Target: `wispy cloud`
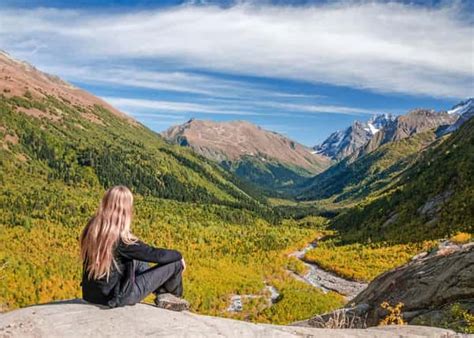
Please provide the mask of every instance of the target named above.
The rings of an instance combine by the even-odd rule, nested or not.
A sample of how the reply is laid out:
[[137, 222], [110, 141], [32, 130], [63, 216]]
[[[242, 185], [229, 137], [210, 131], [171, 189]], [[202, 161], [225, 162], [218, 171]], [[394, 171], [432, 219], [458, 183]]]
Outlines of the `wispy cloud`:
[[114, 97], [103, 97], [104, 100], [117, 107], [125, 111], [135, 111], [140, 113], [144, 110], [151, 110], [157, 112], [174, 112], [181, 113], [185, 112], [190, 113], [201, 113], [208, 114], [252, 116], [253, 115], [266, 115], [258, 112], [238, 111], [234, 111], [221, 106], [221, 108], [214, 106], [188, 102], [182, 102], [158, 100]]
[[366, 109], [354, 107], [350, 107], [333, 105], [319, 105], [305, 104], [285, 103], [263, 102], [257, 103], [262, 106], [276, 108], [289, 111], [308, 113], [330, 113], [341, 114], [354, 115], [369, 114], [371, 115], [384, 112], [382, 110]]
[[136, 117], [152, 116], [153, 114], [165, 116], [159, 112], [180, 113], [197, 113], [227, 115], [280, 117], [307, 117], [307, 114], [323, 113], [328, 114], [361, 115], [367, 114], [370, 115], [386, 112], [382, 110], [372, 110], [353, 107], [329, 105], [294, 104], [263, 101], [250, 101], [230, 104], [226, 103], [214, 104], [216, 103], [205, 104], [190, 102], [185, 102], [158, 100], [143, 99], [119, 97], [102, 97], [104, 100], [126, 112], [133, 111], [132, 115]]
[[[391, 3], [339, 2], [331, 5], [284, 7], [279, 6], [243, 4], [227, 8], [212, 6], [185, 6], [129, 14], [45, 9], [0, 11], [0, 45], [7, 50], [14, 50], [17, 54], [36, 53], [49, 54], [52, 61], [56, 54], [68, 60], [150, 59], [178, 67], [204, 69], [225, 73], [282, 78], [363, 88], [381, 92], [404, 93], [448, 97], [465, 97], [473, 94], [473, 23], [460, 20], [457, 8], [452, 6], [429, 8]], [[181, 88], [182, 82], [178, 81], [174, 84], [170, 81], [165, 84], [175, 89], [207, 91], [211, 88]], [[152, 81], [149, 86], [157, 86], [165, 81]], [[146, 84], [147, 79], [139, 79], [141, 85]]]
[[88, 84], [103, 84], [150, 89], [161, 91], [168, 91], [191, 94], [198, 94], [203, 96], [215, 98], [242, 99], [253, 97], [296, 98], [309, 98], [313, 99], [325, 97], [317, 94], [307, 94], [283, 92], [267, 89], [261, 86], [253, 85], [247, 81], [227, 80], [217, 76], [196, 74], [188, 71], [159, 71], [142, 69], [134, 65], [117, 67], [112, 65], [108, 67], [88, 66], [80, 66], [70, 67], [62, 65], [46, 65], [41, 68], [47, 72], [54, 74], [60, 74], [70, 80]]

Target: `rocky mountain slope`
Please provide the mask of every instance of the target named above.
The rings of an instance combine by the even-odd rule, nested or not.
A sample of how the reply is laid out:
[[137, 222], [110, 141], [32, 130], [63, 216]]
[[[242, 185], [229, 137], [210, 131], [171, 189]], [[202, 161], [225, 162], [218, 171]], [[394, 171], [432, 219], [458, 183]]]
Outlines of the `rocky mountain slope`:
[[[26, 62], [15, 59], [8, 54], [7, 52], [0, 50], [0, 87], [4, 96], [8, 97], [12, 97], [16, 96], [21, 97], [27, 92], [31, 96], [37, 98], [45, 98], [49, 96], [59, 98], [71, 105], [79, 107], [92, 107], [95, 105], [99, 105], [115, 115], [132, 123], [136, 123], [132, 118], [116, 109], [104, 101], [83, 90], [78, 88], [56, 76], [42, 72]], [[84, 111], [83, 117], [98, 122], [97, 117]], [[36, 112], [40, 117], [46, 113]]]
[[122, 336], [197, 337], [321, 337], [329, 338], [344, 337], [422, 337], [446, 335], [455, 333], [450, 330], [418, 326], [390, 326], [365, 329], [344, 330], [332, 329], [322, 329], [292, 326], [282, 326], [263, 324], [255, 324], [242, 321], [199, 315], [187, 312], [178, 313], [157, 308], [153, 306], [144, 304], [106, 310], [96, 306], [84, 303], [78, 300], [73, 300], [30, 307], [4, 314], [0, 318], [0, 337], [77, 337]]
[[432, 110], [417, 109], [411, 111], [407, 114], [398, 116], [393, 122], [388, 124], [369, 140], [367, 144], [361, 147], [356, 151], [355, 158], [370, 152], [387, 143], [404, 139], [417, 134], [431, 130], [435, 130], [443, 126], [449, 126], [455, 123], [460, 116], [456, 114], [450, 114], [446, 112], [436, 112]]
[[390, 115], [382, 114], [383, 115], [378, 115], [365, 122], [355, 121], [351, 126], [344, 130], [340, 130], [333, 133], [321, 144], [313, 147], [315, 153], [329, 157], [335, 160], [340, 160], [352, 154], [367, 143], [371, 139], [383, 128], [392, 123], [396, 118]]
[[455, 123], [464, 111], [460, 109], [453, 108], [450, 112], [436, 112], [432, 110], [420, 109], [416, 109], [409, 112], [405, 115], [401, 115], [396, 117], [389, 115], [379, 115], [372, 118], [367, 122], [354, 121], [353, 125], [344, 130], [333, 133], [320, 145], [314, 147], [316, 153], [324, 155], [336, 160], [340, 160], [349, 157], [352, 162], [362, 155], [373, 151], [382, 145], [391, 142], [403, 139], [419, 133], [445, 126], [445, 128]]
[[454, 115], [458, 115], [459, 119], [453, 124], [442, 130], [440, 130], [440, 134], [443, 135], [452, 132], [456, 130], [469, 119], [474, 116], [474, 99], [471, 98], [458, 104], [448, 111], [448, 113]]
[[310, 149], [278, 133], [265, 130], [246, 121], [219, 122], [196, 120], [192, 119], [184, 124], [172, 127], [162, 133], [163, 137], [172, 142], [180, 145], [190, 147], [199, 154], [207, 158], [222, 164], [226, 168], [243, 178], [267, 188], [278, 188], [298, 182], [303, 178], [322, 171], [330, 165], [329, 159], [323, 156], [311, 153]]

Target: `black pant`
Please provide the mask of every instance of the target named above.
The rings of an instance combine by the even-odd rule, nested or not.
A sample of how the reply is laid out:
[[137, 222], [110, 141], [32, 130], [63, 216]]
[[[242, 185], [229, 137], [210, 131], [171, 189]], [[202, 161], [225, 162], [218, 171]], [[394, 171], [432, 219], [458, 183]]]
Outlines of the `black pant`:
[[129, 305], [136, 304], [152, 293], [158, 294], [163, 293], [170, 293], [176, 296], [181, 297], [183, 293], [182, 276], [183, 266], [180, 260], [178, 261], [164, 265], [157, 265], [150, 268], [147, 262], [140, 261], [136, 261], [135, 277], [135, 281], [129, 294], [123, 299], [123, 303]]

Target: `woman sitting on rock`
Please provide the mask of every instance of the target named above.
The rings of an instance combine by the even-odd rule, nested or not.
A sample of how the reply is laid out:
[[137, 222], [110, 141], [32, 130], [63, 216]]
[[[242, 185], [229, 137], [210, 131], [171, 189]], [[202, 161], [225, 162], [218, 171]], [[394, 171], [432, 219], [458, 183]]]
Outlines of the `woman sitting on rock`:
[[[189, 309], [189, 303], [179, 297], [183, 295], [182, 274], [186, 267], [184, 259], [178, 251], [151, 247], [137, 239], [130, 231], [132, 219], [133, 196], [130, 190], [124, 186], [116, 186], [106, 192], [95, 215], [88, 223], [81, 235], [80, 239], [81, 253], [83, 264], [82, 291], [84, 300], [92, 303], [106, 305], [113, 307], [136, 304], [152, 293], [156, 294], [155, 304], [160, 307], [178, 311]], [[154, 267], [149, 267], [148, 262], [157, 263]]]

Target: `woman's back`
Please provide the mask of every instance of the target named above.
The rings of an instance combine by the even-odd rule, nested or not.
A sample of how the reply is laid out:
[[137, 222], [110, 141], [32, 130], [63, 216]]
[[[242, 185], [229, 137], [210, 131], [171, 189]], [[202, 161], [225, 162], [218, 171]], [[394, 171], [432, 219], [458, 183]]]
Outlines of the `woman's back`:
[[[158, 295], [165, 292], [181, 297], [183, 291], [181, 274], [186, 267], [181, 255], [178, 251], [151, 247], [140, 241], [131, 233], [130, 228], [132, 220], [133, 195], [127, 187], [117, 185], [106, 192], [95, 215], [88, 223], [82, 233], [80, 241], [83, 264], [82, 289], [84, 299], [89, 302], [106, 305], [111, 307], [134, 304], [140, 301], [152, 292]], [[188, 304], [184, 301], [179, 303], [181, 309], [187, 308]], [[147, 262], [158, 263], [153, 267], [149, 267]], [[140, 267], [139, 271], [135, 268], [138, 264]]]
[[108, 277], [103, 277], [98, 279], [90, 278], [86, 268], [84, 268], [82, 279], [82, 288], [84, 300], [94, 303], [106, 305], [111, 305], [110, 302], [116, 302], [120, 303], [120, 299], [126, 298], [131, 291], [131, 288], [135, 282], [136, 265], [136, 261], [156, 263], [160, 265], [166, 265], [174, 262], [178, 262], [182, 259], [182, 255], [176, 250], [170, 250], [152, 247], [138, 240], [132, 244], [125, 244], [123, 241], [119, 240], [114, 252], [115, 263], [112, 267]]

